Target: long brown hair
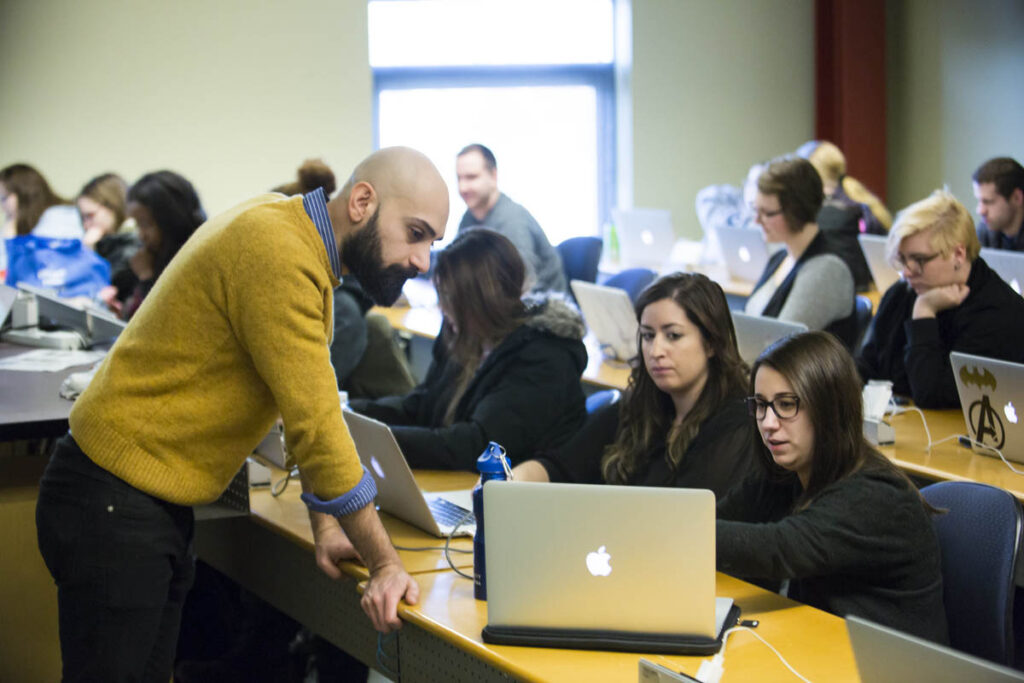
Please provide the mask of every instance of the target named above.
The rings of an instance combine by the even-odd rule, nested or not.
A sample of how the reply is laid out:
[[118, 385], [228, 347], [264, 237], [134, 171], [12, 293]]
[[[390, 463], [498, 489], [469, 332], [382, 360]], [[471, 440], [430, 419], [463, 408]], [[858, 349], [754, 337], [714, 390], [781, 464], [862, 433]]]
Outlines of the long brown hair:
[[521, 325], [525, 315], [525, 306], [521, 298], [525, 279], [525, 266], [516, 248], [508, 238], [491, 230], [476, 228], [462, 233], [438, 256], [433, 278], [440, 305], [445, 315], [444, 333], [448, 341], [449, 351], [462, 368], [458, 384], [448, 407], [445, 422], [449, 425], [458, 402], [479, 366], [485, 349], [493, 348], [511, 332]]
[[705, 348], [714, 352], [708, 359], [708, 376], [703, 391], [693, 407], [678, 426], [671, 427], [676, 416], [671, 396], [659, 390], [644, 366], [639, 334], [637, 340], [638, 354], [634, 360], [629, 383], [619, 410], [619, 428], [616, 441], [606, 449], [602, 461], [602, 473], [607, 483], [626, 483], [647, 461], [651, 452], [667, 434], [667, 458], [671, 468], [676, 469], [703, 422], [720, 409], [727, 399], [741, 395], [747, 382], [746, 367], [739, 355], [735, 331], [725, 295], [718, 284], [701, 274], [677, 273], [659, 278], [642, 292], [634, 306], [638, 322], [648, 305], [668, 298], [684, 310], [688, 319], [699, 329]]
[[6, 167], [0, 170], [0, 181], [8, 192], [16, 195], [18, 204], [16, 224], [16, 234], [20, 236], [30, 234], [35, 227], [43, 213], [51, 206], [69, 204], [67, 200], [58, 195], [53, 191], [43, 175], [31, 165], [18, 163]]
[[115, 173], [105, 173], [90, 180], [81, 190], [78, 197], [86, 197], [111, 211], [114, 216], [113, 232], [117, 232], [126, 219], [126, 198], [128, 186], [125, 180]]
[[[846, 348], [832, 335], [823, 331], [812, 331], [787, 337], [772, 344], [755, 360], [750, 377], [750, 394], [754, 394], [754, 384], [758, 370], [763, 366], [771, 367], [786, 379], [799, 399], [799, 410], [806, 413], [810, 419], [813, 431], [813, 445], [810, 474], [806, 488], [796, 504], [796, 510], [807, 506], [826, 487], [868, 465], [897, 473], [914, 489], [909, 479], [863, 437], [862, 383], [854, 362]], [[775, 463], [766, 447], [762, 448], [760, 461], [773, 476], [786, 476], [786, 471]], [[925, 508], [934, 513], [935, 509], [925, 503]]]

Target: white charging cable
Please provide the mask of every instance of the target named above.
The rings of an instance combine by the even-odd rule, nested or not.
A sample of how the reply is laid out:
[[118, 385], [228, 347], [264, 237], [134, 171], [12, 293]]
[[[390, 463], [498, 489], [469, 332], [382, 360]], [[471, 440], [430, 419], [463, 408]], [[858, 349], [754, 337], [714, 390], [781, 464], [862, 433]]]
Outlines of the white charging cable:
[[731, 634], [737, 631], [745, 631], [750, 633], [771, 650], [787, 669], [796, 677], [805, 683], [811, 683], [808, 679], [795, 670], [774, 646], [769, 643], [754, 630], [746, 626], [735, 626], [724, 632], [722, 646], [717, 654], [711, 659], [702, 662], [695, 677], [702, 683], [719, 683], [724, 671], [724, 659], [726, 647]]

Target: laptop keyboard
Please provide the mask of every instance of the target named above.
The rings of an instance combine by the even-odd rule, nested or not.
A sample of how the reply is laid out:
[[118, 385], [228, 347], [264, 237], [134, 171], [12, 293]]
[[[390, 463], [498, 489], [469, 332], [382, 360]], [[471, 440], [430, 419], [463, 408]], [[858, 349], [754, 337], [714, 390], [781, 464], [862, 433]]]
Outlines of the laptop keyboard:
[[463, 520], [463, 516], [469, 511], [445, 499], [438, 497], [428, 499], [428, 505], [433, 516], [440, 526], [452, 528], [462, 520], [462, 529], [475, 523], [475, 519], [471, 512], [467, 519]]

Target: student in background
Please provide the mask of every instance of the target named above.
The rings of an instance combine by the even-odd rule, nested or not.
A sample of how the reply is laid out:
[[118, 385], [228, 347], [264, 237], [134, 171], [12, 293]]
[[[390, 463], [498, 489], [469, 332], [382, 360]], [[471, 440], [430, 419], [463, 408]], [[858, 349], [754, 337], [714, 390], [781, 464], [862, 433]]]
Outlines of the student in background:
[[0, 270], [6, 269], [7, 261], [3, 239], [31, 234], [43, 237], [80, 239], [83, 235], [82, 225], [77, 212], [70, 202], [56, 194], [40, 172], [28, 164], [18, 163], [0, 169], [0, 201], [5, 217], [3, 233], [0, 243]]
[[84, 231], [83, 244], [92, 249], [111, 265], [111, 287], [100, 292], [100, 298], [113, 310], [119, 310], [138, 285], [138, 278], [130, 267], [130, 259], [139, 249], [141, 244], [129, 221], [127, 228], [126, 198], [128, 185], [118, 174], [106, 173], [94, 178], [85, 184], [75, 201], [81, 218]]
[[579, 378], [588, 360], [582, 340], [585, 329], [578, 312], [559, 297], [541, 295], [522, 299], [526, 268], [514, 244], [504, 236], [485, 228], [460, 233], [453, 243], [438, 254], [433, 277], [444, 319], [442, 331], [433, 347], [433, 360], [424, 381], [407, 395], [350, 403], [353, 409], [390, 425], [411, 467], [475, 471], [476, 460], [490, 440], [503, 445], [514, 465], [542, 450], [558, 447], [581, 426], [586, 411]]
[[308, 193], [322, 187], [326, 197], [330, 197], [337, 188], [335, 175], [331, 168], [320, 159], [306, 159], [297, 171], [295, 180], [275, 187], [272, 191], [291, 196]]
[[960, 405], [949, 357], [951, 350], [1024, 363], [1024, 300], [978, 256], [980, 248], [971, 216], [965, 207], [946, 191], [937, 190], [930, 196], [911, 205], [899, 213], [887, 241], [887, 253], [894, 266], [903, 271], [903, 278], [892, 285], [882, 298], [856, 361], [863, 380], [877, 379], [892, 380], [894, 393], [911, 396], [921, 408], [952, 408]]
[[758, 190], [754, 203], [755, 220], [763, 229], [767, 242], [782, 242], [786, 247], [773, 255], [745, 305], [745, 313], [804, 323], [809, 329], [827, 329], [851, 347], [856, 340], [856, 327], [854, 317], [854, 282], [850, 270], [815, 221], [823, 201], [821, 177], [809, 162], [799, 157], [784, 157], [772, 161], [758, 179]]
[[531, 481], [557, 481], [708, 488], [720, 496], [752, 470], [759, 450], [755, 430], [743, 402], [747, 388], [747, 371], [738, 351], [736, 337], [725, 295], [718, 284], [699, 274], [679, 273], [660, 278], [641, 293], [635, 307], [640, 328], [637, 355], [642, 362], [634, 364], [623, 400], [595, 411], [576, 435], [556, 451], [517, 465], [514, 478]]
[[977, 212], [982, 221], [976, 231], [981, 246], [1024, 252], [1024, 167], [1013, 158], [999, 157], [988, 160], [979, 167], [972, 176], [974, 195], [978, 202]]
[[833, 202], [838, 205], [856, 209], [862, 222], [859, 231], [874, 234], [886, 234], [892, 225], [892, 215], [881, 200], [857, 179], [847, 175], [846, 160], [841, 150], [830, 141], [808, 141], [797, 150], [797, 155], [809, 160], [821, 176], [827, 204]]
[[468, 206], [459, 224], [458, 233], [477, 227], [485, 227], [500, 233], [512, 241], [526, 265], [530, 290], [564, 292], [568, 289], [561, 258], [536, 220], [526, 208], [511, 199], [499, 190], [497, 164], [493, 151], [481, 144], [470, 144], [458, 152], [456, 166], [459, 194]]
[[143, 175], [127, 192], [127, 211], [129, 216], [135, 220], [142, 246], [130, 260], [131, 268], [139, 281], [133, 293], [119, 313], [126, 321], [133, 316], [163, 271], [194, 231], [205, 221], [206, 217], [198, 196], [191, 183], [183, 177], [171, 171], [163, 170]]
[[942, 587], [940, 549], [928, 512], [933, 512], [906, 476], [867, 442], [862, 435], [861, 385], [850, 354], [831, 336], [819, 331], [793, 336], [777, 342], [764, 351], [753, 366], [749, 407], [763, 441], [759, 470], [730, 491], [718, 504], [716, 525], [717, 569], [739, 577], [788, 582], [788, 597], [844, 617], [852, 614], [940, 643], [948, 642]]

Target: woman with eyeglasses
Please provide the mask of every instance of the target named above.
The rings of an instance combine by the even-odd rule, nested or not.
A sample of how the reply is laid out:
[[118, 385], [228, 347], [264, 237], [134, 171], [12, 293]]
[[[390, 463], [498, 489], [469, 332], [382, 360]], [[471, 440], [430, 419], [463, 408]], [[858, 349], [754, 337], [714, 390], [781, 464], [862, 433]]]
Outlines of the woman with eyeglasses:
[[949, 193], [939, 189], [930, 196], [915, 203], [900, 212], [888, 237], [887, 250], [893, 265], [902, 271], [902, 279], [893, 284], [883, 296], [856, 360], [862, 378], [891, 380], [895, 394], [908, 395], [922, 408], [952, 408], [960, 405], [949, 357], [951, 350], [1016, 362], [1024, 362], [1024, 298], [1017, 294], [979, 256], [979, 244], [972, 218], [966, 208]]
[[780, 340], [763, 352], [753, 366], [748, 407], [761, 437], [760, 467], [718, 503], [716, 529], [717, 569], [747, 579], [787, 583], [787, 596], [844, 617], [853, 614], [940, 643], [949, 642], [942, 596], [940, 550], [929, 514], [933, 512], [906, 476], [863, 439], [861, 385], [851, 356], [832, 335], [812, 331]]
[[742, 400], [746, 392], [747, 372], [738, 352], [735, 331], [722, 287], [700, 274], [678, 273], [660, 278], [643, 291], [634, 305], [639, 325], [637, 356], [623, 400], [601, 408], [589, 415], [582, 429], [557, 451], [541, 455], [516, 467], [516, 480], [708, 488], [720, 496], [755, 468], [757, 438]]
[[745, 313], [804, 323], [809, 329], [827, 329], [850, 347], [855, 343], [857, 330], [854, 312], [855, 287], [850, 267], [843, 261], [841, 245], [820, 230], [816, 222], [824, 197], [821, 177], [809, 161], [798, 157], [784, 157], [772, 161], [757, 179], [758, 189], [753, 207], [756, 223], [762, 227], [767, 243], [784, 243], [785, 248], [773, 254], [745, 305]]

